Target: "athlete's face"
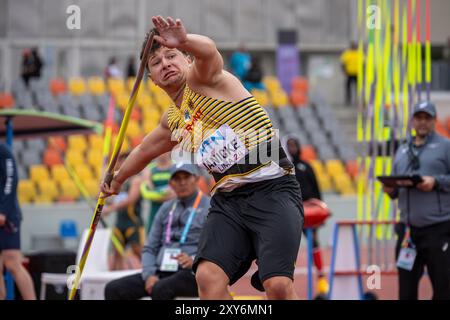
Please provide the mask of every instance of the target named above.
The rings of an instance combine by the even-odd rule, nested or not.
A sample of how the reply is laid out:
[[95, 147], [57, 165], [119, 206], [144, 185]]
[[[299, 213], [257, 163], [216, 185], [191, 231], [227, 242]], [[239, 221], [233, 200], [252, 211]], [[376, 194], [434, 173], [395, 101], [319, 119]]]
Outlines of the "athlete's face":
[[435, 127], [436, 118], [435, 118], [424, 112], [420, 112], [413, 116], [412, 123], [414, 129], [415, 129], [418, 136], [423, 137], [434, 131]]
[[187, 172], [181, 171], [177, 173], [170, 179], [169, 183], [172, 188], [176, 194], [180, 198], [184, 198], [188, 197], [194, 193], [197, 189], [197, 185], [198, 177], [191, 174]]
[[172, 49], [162, 46], [151, 55], [148, 61], [148, 67], [152, 81], [157, 85], [163, 88], [172, 86], [176, 86], [185, 81], [190, 62], [190, 58], [177, 49]]

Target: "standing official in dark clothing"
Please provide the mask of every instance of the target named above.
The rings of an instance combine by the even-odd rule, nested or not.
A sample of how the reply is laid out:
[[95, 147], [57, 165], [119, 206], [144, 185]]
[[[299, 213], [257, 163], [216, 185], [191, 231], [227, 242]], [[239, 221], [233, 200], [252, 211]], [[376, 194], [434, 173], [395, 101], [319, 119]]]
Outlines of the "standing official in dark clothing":
[[[300, 185], [303, 202], [306, 204], [308, 200], [313, 199], [323, 200], [321, 194], [314, 171], [311, 165], [301, 159], [301, 147], [300, 142], [295, 136], [287, 136], [285, 139], [288, 153], [295, 167], [295, 172], [296, 178]], [[318, 273], [317, 290], [316, 290], [318, 294], [327, 294], [328, 290], [328, 284], [322, 269], [323, 267], [319, 241], [318, 240], [318, 235], [317, 228], [313, 228], [313, 259]]]
[[433, 299], [450, 299], [450, 155], [450, 140], [435, 133], [436, 113], [435, 106], [429, 102], [420, 102], [414, 106], [412, 118], [412, 125], [416, 132], [415, 136], [397, 150], [393, 167], [392, 175], [417, 175], [422, 178], [422, 182], [415, 185], [411, 184], [396, 188], [384, 186], [384, 191], [388, 193], [391, 198], [397, 198], [400, 211], [400, 221], [396, 228], [398, 239], [396, 249], [397, 265], [399, 273], [399, 299], [404, 300], [416, 300], [418, 296], [418, 285], [426, 267], [427, 272], [430, 277], [433, 289]]

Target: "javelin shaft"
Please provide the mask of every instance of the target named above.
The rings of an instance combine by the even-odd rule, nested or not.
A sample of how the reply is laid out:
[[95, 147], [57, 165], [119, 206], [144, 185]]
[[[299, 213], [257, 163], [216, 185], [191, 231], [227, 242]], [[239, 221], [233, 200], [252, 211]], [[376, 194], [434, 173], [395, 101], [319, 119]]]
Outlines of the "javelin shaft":
[[[130, 97], [124, 117], [121, 124], [119, 132], [108, 167], [105, 174], [104, 183], [109, 185], [112, 181], [114, 169], [116, 163], [120, 152], [134, 105], [139, 89], [140, 83], [143, 77], [146, 63], [148, 59], [153, 42], [154, 34], [152, 30], [146, 43], [142, 60], [141, 61], [139, 69]], [[88, 256], [98, 222], [101, 216], [102, 210], [105, 203], [105, 199], [103, 193], [100, 193], [92, 220], [91, 225], [79, 264], [79, 268], [75, 274], [75, 279], [70, 292], [69, 300], [73, 300]]]
[[[91, 199], [88, 191], [83, 183], [73, 168], [67, 160], [65, 164], [67, 170], [72, 179], [82, 195], [91, 210], [94, 210], [94, 204]], [[124, 257], [124, 248], [120, 241], [113, 232], [111, 235], [111, 240], [115, 248], [120, 255]], [[101, 216], [100, 222], [105, 229], [109, 227]]]

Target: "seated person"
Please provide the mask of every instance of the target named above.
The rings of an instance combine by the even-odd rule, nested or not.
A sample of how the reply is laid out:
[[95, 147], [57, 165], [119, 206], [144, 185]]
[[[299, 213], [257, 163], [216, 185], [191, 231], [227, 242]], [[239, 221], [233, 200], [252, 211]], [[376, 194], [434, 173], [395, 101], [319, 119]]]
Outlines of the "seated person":
[[173, 167], [169, 184], [176, 194], [176, 198], [163, 204], [157, 213], [144, 247], [142, 251], [142, 258], [143, 272], [121, 278], [108, 283], [105, 289], [105, 300], [133, 300], [148, 296], [155, 300], [169, 300], [179, 296], [198, 296], [198, 290], [194, 273], [192, 271], [193, 260], [197, 252], [200, 233], [206, 219], [211, 200], [199, 190], [197, 185], [198, 175], [198, 170], [195, 166], [186, 164], [179, 164]]

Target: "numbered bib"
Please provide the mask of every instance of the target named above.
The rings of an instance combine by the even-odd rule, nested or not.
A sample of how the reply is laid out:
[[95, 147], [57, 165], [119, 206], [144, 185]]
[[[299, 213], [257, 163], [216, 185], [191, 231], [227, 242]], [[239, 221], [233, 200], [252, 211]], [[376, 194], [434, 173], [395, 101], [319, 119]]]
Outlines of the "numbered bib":
[[177, 260], [173, 258], [181, 253], [181, 249], [179, 248], [165, 248], [163, 254], [163, 259], [160, 268], [161, 271], [170, 272], [174, 272], [178, 271], [178, 262]]
[[219, 173], [223, 173], [247, 155], [248, 151], [244, 144], [232, 129], [227, 125], [223, 125], [202, 142], [197, 152], [197, 163], [205, 168], [209, 171]]
[[401, 248], [397, 262], [397, 266], [408, 271], [411, 271], [414, 265], [414, 264], [417, 254], [416, 250], [413, 248]]

